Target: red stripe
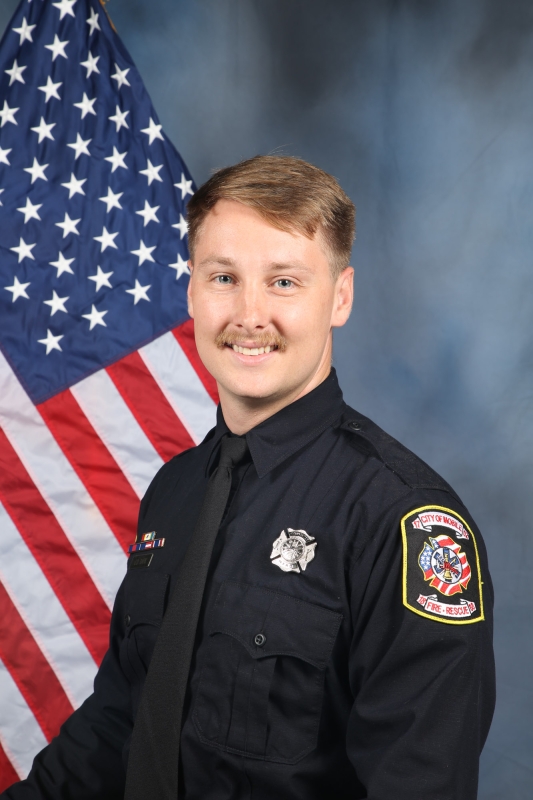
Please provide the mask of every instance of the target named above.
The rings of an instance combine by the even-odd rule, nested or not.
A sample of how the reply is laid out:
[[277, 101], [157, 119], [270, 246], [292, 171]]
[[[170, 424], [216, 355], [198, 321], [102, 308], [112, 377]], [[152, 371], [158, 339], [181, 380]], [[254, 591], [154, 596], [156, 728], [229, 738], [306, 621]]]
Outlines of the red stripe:
[[63, 689], [56, 675], [31, 634], [4, 587], [0, 583], [0, 656], [43, 731], [48, 741], [59, 732], [60, 726], [74, 710]]
[[194, 442], [165, 397], [138, 353], [134, 352], [106, 369], [125, 402], [142, 429], [162, 459], [167, 461], [178, 453], [194, 446]]
[[19, 777], [7, 755], [0, 743], [0, 794], [15, 782], [19, 781]]
[[218, 404], [219, 400], [218, 392], [216, 382], [207, 370], [199, 357], [194, 338], [194, 324], [192, 318], [174, 329], [173, 333], [178, 342], [197, 373], [207, 392], [215, 403]]
[[70, 391], [67, 390], [36, 406], [63, 451], [125, 551], [129, 545], [135, 538], [139, 500], [116, 462], [97, 434]]
[[48, 506], [34, 484], [3, 431], [0, 428], [0, 499], [28, 547], [97, 664], [101, 662], [107, 648], [110, 617], [110, 612], [79, 557]]

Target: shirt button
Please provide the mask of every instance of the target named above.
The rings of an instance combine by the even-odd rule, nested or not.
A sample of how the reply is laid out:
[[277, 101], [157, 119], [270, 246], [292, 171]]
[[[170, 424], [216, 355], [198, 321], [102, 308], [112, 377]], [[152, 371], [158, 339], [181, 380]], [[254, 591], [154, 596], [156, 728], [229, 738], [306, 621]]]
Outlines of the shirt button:
[[263, 647], [266, 642], [266, 637], [263, 633], [258, 633], [254, 638], [254, 643], [259, 647]]
[[360, 423], [356, 421], [352, 421], [351, 423], [350, 421], [350, 426], [352, 429], [357, 431], [361, 429], [361, 427]]
[[126, 627], [127, 627], [130, 625], [131, 619], [129, 614], [126, 614], [124, 618], [124, 622]]

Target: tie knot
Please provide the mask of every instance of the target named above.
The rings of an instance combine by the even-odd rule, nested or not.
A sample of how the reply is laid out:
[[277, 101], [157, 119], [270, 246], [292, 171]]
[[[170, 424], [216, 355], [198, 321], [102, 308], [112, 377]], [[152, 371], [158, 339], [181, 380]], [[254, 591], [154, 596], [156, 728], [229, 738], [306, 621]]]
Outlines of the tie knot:
[[219, 466], [231, 469], [239, 463], [244, 460], [249, 451], [245, 437], [231, 437], [225, 436], [221, 441], [221, 446]]

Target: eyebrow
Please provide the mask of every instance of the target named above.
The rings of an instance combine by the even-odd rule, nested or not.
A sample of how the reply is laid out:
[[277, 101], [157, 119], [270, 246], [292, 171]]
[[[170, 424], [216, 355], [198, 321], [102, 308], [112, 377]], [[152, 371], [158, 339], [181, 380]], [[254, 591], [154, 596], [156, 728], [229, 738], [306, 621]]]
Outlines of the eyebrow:
[[[297, 262], [272, 262], [268, 267], [268, 271], [272, 272], [288, 270], [294, 271], [295, 270], [301, 273], [312, 274], [313, 270], [306, 266], [304, 263], [296, 261]], [[228, 257], [210, 256], [203, 260], [198, 265], [200, 268], [205, 266], [216, 265], [228, 267], [235, 267], [236, 263], [235, 260]]]

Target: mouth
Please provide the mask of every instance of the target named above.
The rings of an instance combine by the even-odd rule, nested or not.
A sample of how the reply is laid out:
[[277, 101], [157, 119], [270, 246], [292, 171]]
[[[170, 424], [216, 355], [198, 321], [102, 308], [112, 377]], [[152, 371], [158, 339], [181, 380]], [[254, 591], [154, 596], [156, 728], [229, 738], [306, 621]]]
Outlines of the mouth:
[[235, 352], [244, 355], [252, 356], [256, 356], [270, 353], [278, 350], [278, 345], [270, 345], [259, 347], [247, 347], [236, 344], [227, 344], [226, 346], [230, 348]]

